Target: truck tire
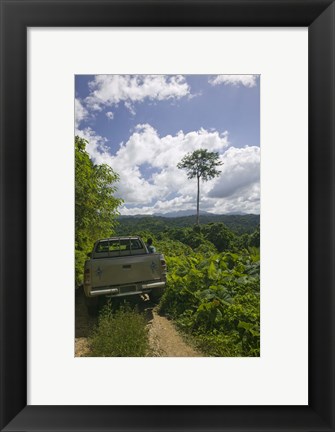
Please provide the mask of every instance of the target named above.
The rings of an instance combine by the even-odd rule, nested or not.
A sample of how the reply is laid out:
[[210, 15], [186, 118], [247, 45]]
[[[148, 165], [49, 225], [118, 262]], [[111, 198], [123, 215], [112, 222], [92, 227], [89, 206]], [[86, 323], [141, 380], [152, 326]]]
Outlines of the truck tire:
[[91, 298], [85, 297], [85, 300], [88, 313], [91, 316], [96, 316], [98, 313], [99, 299], [97, 298]]

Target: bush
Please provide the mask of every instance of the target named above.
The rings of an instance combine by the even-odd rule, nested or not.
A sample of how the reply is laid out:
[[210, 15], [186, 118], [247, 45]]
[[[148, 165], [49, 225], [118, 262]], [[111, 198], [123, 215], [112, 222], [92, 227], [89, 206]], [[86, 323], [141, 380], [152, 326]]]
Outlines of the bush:
[[238, 335], [233, 334], [228, 336], [221, 334], [216, 334], [212, 335], [205, 334], [207, 335], [199, 335], [195, 337], [195, 342], [197, 347], [210, 356], [219, 357], [244, 357], [245, 355], [242, 349], [242, 344], [239, 339]]
[[90, 339], [91, 355], [95, 357], [145, 357], [148, 351], [148, 338], [145, 317], [135, 310], [131, 310], [129, 306], [124, 306], [113, 313], [111, 302], [102, 309], [97, 326], [94, 331]]
[[212, 254], [193, 253], [187, 256], [167, 257], [169, 270], [168, 277], [168, 285], [160, 303], [160, 311], [175, 320], [179, 328], [195, 337], [196, 341], [202, 352], [212, 356], [260, 356], [260, 312], [259, 249], [253, 247], [250, 251], [244, 250], [237, 253], [227, 252]]

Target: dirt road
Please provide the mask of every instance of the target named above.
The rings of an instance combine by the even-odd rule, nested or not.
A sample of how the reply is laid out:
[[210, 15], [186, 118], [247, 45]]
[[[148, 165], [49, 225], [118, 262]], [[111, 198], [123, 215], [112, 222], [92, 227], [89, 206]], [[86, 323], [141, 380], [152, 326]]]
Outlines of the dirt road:
[[149, 341], [150, 347], [154, 356], [167, 357], [198, 357], [202, 355], [185, 342], [185, 341], [177, 331], [172, 322], [165, 317], [159, 315], [154, 307], [153, 312], [153, 319], [148, 323], [149, 331]]
[[[178, 332], [172, 322], [165, 317], [158, 314], [157, 307], [146, 298], [138, 302], [140, 312], [145, 314], [147, 321], [150, 351], [150, 356], [159, 357], [198, 357], [203, 355], [189, 345]], [[75, 330], [75, 356], [80, 357], [89, 356], [89, 347], [87, 341], [87, 337], [97, 322], [97, 318], [88, 316], [83, 295], [81, 294], [76, 297]]]

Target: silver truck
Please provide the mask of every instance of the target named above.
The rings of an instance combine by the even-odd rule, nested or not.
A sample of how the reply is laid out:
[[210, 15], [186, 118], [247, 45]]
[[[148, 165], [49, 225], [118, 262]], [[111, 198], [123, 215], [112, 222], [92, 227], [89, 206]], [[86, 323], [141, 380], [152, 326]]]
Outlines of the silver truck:
[[148, 294], [151, 300], [156, 301], [160, 298], [164, 291], [166, 284], [166, 275], [167, 269], [163, 254], [157, 253], [149, 253], [148, 249], [140, 237], [136, 236], [124, 237], [114, 237], [98, 240], [95, 244], [92, 253], [89, 254], [89, 259], [85, 261], [84, 272], [84, 292], [89, 313], [95, 313], [99, 300], [102, 296], [106, 297], [115, 298], [131, 296], [135, 295]]

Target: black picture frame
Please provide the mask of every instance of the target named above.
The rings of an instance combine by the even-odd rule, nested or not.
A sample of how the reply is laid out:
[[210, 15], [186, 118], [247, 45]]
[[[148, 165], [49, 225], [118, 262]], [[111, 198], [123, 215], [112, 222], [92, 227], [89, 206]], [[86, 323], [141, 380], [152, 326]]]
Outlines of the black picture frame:
[[[0, 0], [1, 26], [1, 231], [1, 352], [1, 410], [0, 425], [2, 431], [87, 431], [100, 430], [123, 431], [210, 431], [214, 430], [269, 431], [334, 431], [335, 382], [334, 359], [335, 336], [334, 327], [334, 173], [334, 82], [335, 78], [334, 57], [335, 6], [332, 0], [172, 0], [168, 1], [134, 0], [70, 0], [66, 1]], [[256, 27], [301, 26], [308, 27], [309, 39], [309, 281], [309, 406], [188, 406], [186, 400], [184, 406], [27, 406], [27, 336], [26, 332], [27, 306], [27, 266], [22, 250], [27, 244], [27, 166], [27, 78], [27, 27], [40, 27], [164, 26], [247, 26]], [[18, 262], [16, 244], [21, 244], [21, 258]]]

